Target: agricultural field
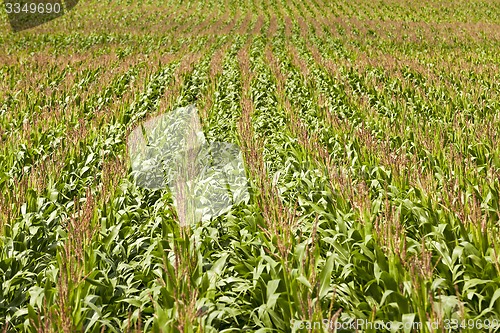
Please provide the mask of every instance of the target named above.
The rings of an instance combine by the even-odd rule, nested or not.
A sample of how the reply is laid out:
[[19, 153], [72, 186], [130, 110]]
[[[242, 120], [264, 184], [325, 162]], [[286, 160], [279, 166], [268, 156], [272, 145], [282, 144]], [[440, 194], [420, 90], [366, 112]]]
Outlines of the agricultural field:
[[[5, 11], [0, 13], [0, 332], [500, 332], [500, 1], [420, 0], [359, 0], [348, 2], [321, 0], [191, 0], [83, 1], [63, 16], [35, 28], [12, 33]], [[223, 213], [203, 220], [181, 212], [178, 199], [168, 187], [148, 188], [136, 183], [128, 138], [146, 122], [187, 107], [196, 110], [206, 143], [223, 142], [240, 149], [248, 196]]]

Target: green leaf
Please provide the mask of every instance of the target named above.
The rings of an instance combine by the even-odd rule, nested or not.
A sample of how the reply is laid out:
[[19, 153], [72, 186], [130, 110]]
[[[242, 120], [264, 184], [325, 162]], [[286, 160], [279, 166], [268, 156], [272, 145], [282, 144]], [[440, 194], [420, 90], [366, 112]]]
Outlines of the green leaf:
[[320, 286], [319, 293], [319, 297], [320, 299], [326, 296], [330, 288], [331, 278], [331, 276], [333, 271], [334, 263], [334, 256], [330, 255], [328, 259], [327, 259], [319, 277]]

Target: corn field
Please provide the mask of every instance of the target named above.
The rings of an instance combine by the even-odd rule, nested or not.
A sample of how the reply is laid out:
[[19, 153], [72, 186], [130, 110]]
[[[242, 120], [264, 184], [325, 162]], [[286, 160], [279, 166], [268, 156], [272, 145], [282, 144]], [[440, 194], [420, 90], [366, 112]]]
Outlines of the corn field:
[[[348, 2], [321, 0], [193, 0], [83, 1], [63, 16], [32, 29], [12, 33], [4, 11], [0, 16], [0, 332], [500, 332], [500, 1], [422, 0], [359, 0]], [[245, 200], [232, 203], [231, 208], [199, 218], [180, 207], [185, 192], [165, 186], [148, 188], [136, 183], [128, 139], [147, 122], [185, 107], [196, 110], [205, 146], [222, 141], [221, 152], [238, 146], [246, 185]]]

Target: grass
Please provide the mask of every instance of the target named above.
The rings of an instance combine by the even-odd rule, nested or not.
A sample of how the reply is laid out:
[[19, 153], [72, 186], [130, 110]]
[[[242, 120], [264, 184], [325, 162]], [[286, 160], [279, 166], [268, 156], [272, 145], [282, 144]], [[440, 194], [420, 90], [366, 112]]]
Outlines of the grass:
[[[218, 1], [81, 2], [64, 16], [39, 27], [13, 34], [4, 13], [0, 16], [0, 132], [0, 332], [232, 332], [236, 331], [281, 332], [341, 331], [337, 325], [361, 322], [373, 324], [358, 328], [364, 332], [391, 331], [376, 325], [391, 323], [395, 332], [497, 332], [500, 318], [500, 245], [498, 240], [500, 216], [499, 83], [500, 3], [496, 1], [425, 1], [425, 6], [398, 0], [382, 2], [359, 0], [354, 2], [261, 0], [248, 2]], [[188, 223], [169, 189], [151, 190], [136, 185], [132, 173], [126, 140], [136, 127], [157, 116], [194, 103], [207, 140], [237, 144], [243, 153], [251, 198], [225, 214], [204, 222]]]

